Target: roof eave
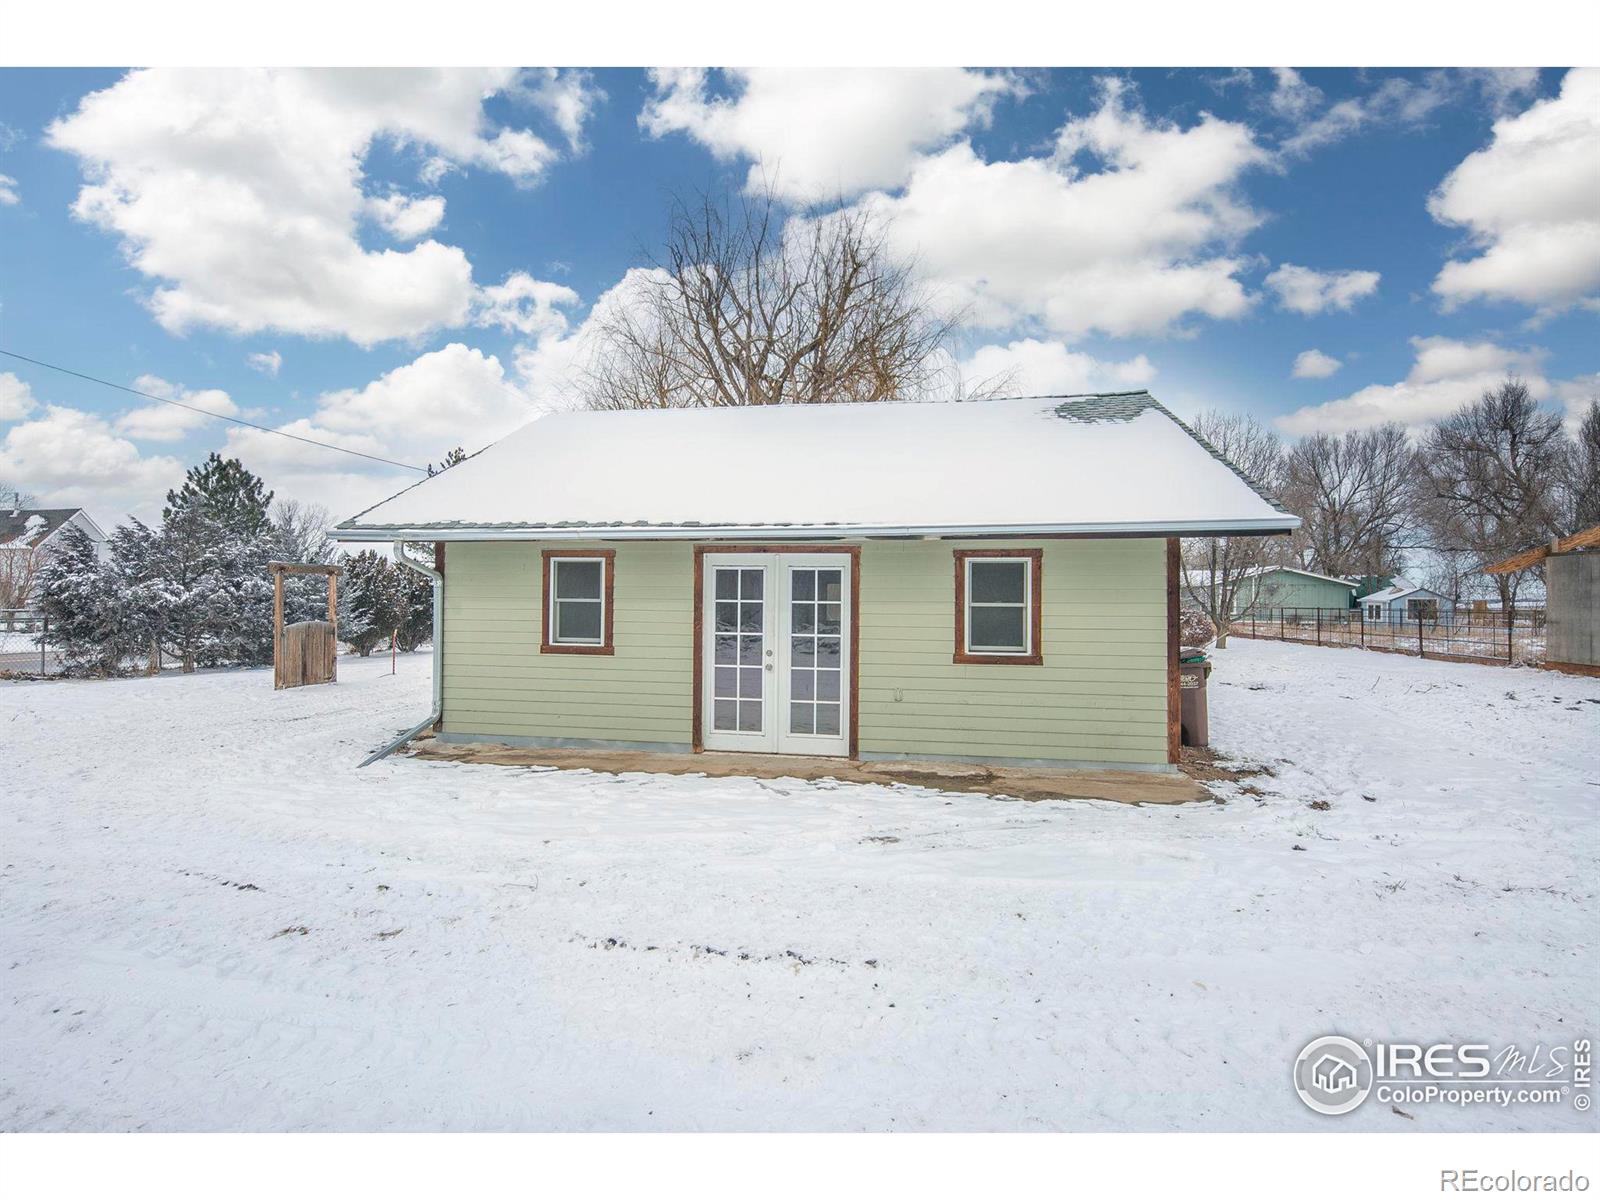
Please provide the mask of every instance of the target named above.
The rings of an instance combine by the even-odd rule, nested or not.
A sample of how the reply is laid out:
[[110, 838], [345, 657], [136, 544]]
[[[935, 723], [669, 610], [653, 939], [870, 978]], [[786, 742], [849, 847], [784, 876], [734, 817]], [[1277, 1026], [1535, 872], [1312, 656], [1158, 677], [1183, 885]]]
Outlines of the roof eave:
[[1162, 536], [1185, 537], [1268, 535], [1292, 532], [1302, 524], [1300, 518], [1287, 513], [1270, 518], [1081, 524], [925, 526], [785, 525], [720, 526], [702, 525], [578, 525], [544, 526], [499, 524], [491, 525], [344, 525], [326, 531], [331, 539], [348, 542], [434, 541], [681, 540], [725, 540], [759, 538], [766, 540], [838, 540], [861, 539], [1060, 536], [1096, 537]]

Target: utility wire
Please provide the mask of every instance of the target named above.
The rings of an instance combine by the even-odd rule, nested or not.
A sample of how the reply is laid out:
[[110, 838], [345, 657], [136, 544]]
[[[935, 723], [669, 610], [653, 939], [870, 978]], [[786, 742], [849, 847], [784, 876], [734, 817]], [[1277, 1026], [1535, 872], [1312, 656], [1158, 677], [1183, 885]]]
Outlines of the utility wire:
[[208, 417], [226, 421], [265, 433], [321, 448], [420, 473], [427, 474], [427, 469], [275, 429], [239, 418], [217, 413], [172, 399], [152, 394], [0, 348], [1, 355], [150, 400], [171, 405]]

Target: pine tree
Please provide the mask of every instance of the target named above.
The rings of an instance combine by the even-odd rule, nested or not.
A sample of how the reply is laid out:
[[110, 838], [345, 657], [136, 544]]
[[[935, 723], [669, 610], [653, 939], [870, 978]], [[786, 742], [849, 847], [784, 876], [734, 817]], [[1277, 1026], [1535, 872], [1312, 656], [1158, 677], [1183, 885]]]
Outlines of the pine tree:
[[167, 505], [163, 512], [163, 521], [171, 521], [175, 514], [198, 505], [212, 520], [242, 536], [253, 538], [264, 534], [270, 525], [273, 493], [265, 488], [264, 482], [250, 471], [237, 459], [224, 459], [213, 451], [201, 466], [189, 468], [182, 488], [167, 493]]
[[405, 614], [399, 628], [399, 644], [401, 649], [410, 652], [431, 639], [433, 632], [433, 584], [430, 578], [397, 563], [393, 567]]
[[118, 590], [87, 534], [75, 525], [65, 526], [42, 570], [39, 585], [39, 606], [49, 624], [51, 642], [60, 650], [67, 673], [115, 674], [120, 668], [123, 646]]
[[377, 646], [387, 644], [393, 632], [404, 624], [407, 615], [405, 598], [399, 585], [396, 567], [376, 551], [366, 550], [345, 560], [340, 597], [340, 638], [366, 657]]

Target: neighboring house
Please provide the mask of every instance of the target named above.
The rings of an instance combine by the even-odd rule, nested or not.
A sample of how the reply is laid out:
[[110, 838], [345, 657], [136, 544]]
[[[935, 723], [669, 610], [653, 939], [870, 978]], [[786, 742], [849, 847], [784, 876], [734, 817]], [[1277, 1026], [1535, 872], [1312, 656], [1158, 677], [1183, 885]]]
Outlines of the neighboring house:
[[35, 509], [8, 506], [0, 508], [0, 608], [17, 609], [29, 607], [36, 591], [38, 571], [44, 557], [68, 527], [78, 527], [88, 535], [99, 553], [103, 554], [107, 536], [82, 508]]
[[1544, 564], [1546, 579], [1546, 629], [1545, 666], [1600, 675], [1600, 526], [1595, 526], [1484, 568], [1488, 574], [1505, 574]]
[[434, 542], [442, 623], [435, 652], [435, 722], [444, 741], [678, 751], [704, 750], [1167, 769], [1177, 758], [1178, 537], [1283, 533], [1299, 524], [1146, 393], [945, 404], [887, 403], [565, 413], [546, 417], [333, 529], [339, 541]]
[[1414, 586], [1402, 578], [1397, 578], [1391, 587], [1360, 598], [1358, 603], [1362, 610], [1365, 621], [1394, 624], [1415, 623], [1419, 618], [1425, 622], [1449, 620], [1454, 613], [1454, 600], [1429, 589]]
[[1328, 609], [1347, 610], [1352, 606], [1356, 585], [1351, 582], [1291, 567], [1275, 566], [1248, 572], [1234, 596], [1234, 615], [1247, 612], [1268, 613], [1283, 609]]

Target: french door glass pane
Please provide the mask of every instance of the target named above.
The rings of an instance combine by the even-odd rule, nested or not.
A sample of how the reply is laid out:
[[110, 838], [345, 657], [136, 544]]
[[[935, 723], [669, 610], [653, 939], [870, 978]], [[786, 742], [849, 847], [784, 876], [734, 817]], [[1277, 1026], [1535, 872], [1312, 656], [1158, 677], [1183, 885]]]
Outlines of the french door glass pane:
[[840, 733], [840, 705], [836, 703], [829, 704], [819, 703], [816, 707], [816, 734], [836, 736]]
[[714, 615], [712, 728], [719, 732], [760, 732], [763, 728], [763, 663], [765, 642], [764, 572], [761, 568], [718, 567], [713, 570]]
[[837, 736], [841, 725], [841, 654], [843, 574], [839, 569], [792, 568], [790, 578], [791, 609], [789, 691], [791, 700], [789, 733]]

